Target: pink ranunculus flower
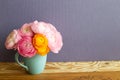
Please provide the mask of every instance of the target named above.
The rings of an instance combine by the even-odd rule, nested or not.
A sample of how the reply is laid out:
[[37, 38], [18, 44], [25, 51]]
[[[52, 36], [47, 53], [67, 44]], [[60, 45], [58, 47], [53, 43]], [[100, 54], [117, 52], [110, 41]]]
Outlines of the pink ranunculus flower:
[[31, 26], [31, 30], [32, 29], [34, 33], [39, 33], [45, 35], [48, 40], [48, 46], [52, 52], [57, 53], [59, 52], [63, 45], [61, 33], [60, 35], [60, 31], [59, 33], [54, 26], [52, 24], [48, 23], [35, 21], [36, 22], [32, 22], [35, 23]]
[[17, 49], [20, 55], [24, 57], [33, 57], [36, 53], [36, 51], [32, 44], [32, 38], [30, 37], [24, 37], [18, 42], [17, 47]]
[[51, 51], [55, 53], [58, 53], [61, 49], [63, 45], [61, 33], [60, 35], [60, 32], [57, 32], [53, 34], [51, 33], [47, 35], [46, 35], [48, 39], [48, 45]]
[[47, 27], [45, 26], [47, 26], [45, 22], [42, 22], [34, 21], [32, 26], [31, 27], [32, 31], [35, 33], [41, 33], [41, 34], [46, 32]]
[[16, 50], [16, 47], [15, 47], [17, 43], [21, 38], [21, 37], [18, 32], [18, 30], [14, 29], [8, 36], [5, 43], [5, 47], [8, 49], [11, 49], [15, 48]]
[[27, 23], [25, 24], [19, 29], [19, 34], [20, 32], [21, 36], [33, 36], [33, 31], [31, 29], [32, 23], [27, 24], [29, 23]]

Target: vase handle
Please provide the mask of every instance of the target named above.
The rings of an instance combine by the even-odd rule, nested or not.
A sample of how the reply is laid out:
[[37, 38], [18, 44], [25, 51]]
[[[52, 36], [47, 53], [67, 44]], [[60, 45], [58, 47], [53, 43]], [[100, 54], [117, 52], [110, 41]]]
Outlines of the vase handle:
[[15, 55], [15, 60], [20, 66], [24, 68], [28, 71], [28, 67], [23, 64], [19, 62], [18, 57], [19, 59], [19, 54], [17, 52]]

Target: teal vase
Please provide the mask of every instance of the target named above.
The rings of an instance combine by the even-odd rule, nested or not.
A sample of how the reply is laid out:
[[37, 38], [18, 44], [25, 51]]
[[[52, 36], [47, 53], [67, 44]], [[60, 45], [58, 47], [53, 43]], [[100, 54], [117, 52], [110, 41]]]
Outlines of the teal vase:
[[47, 58], [47, 55], [43, 56], [42, 56], [38, 54], [37, 54], [34, 56], [30, 58], [23, 57], [23, 60], [22, 60], [24, 64], [20, 63], [18, 57], [19, 59], [19, 53], [16, 53], [15, 56], [15, 60], [20, 66], [24, 68], [31, 74], [38, 74], [42, 73], [45, 67], [46, 62]]

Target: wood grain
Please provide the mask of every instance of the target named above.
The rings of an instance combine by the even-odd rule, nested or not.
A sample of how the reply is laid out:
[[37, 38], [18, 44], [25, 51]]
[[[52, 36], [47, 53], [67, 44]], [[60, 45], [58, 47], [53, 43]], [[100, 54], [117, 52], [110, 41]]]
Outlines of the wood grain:
[[62, 73], [67, 72], [91, 72], [98, 71], [96, 72], [101, 71], [120, 71], [120, 61], [95, 61], [93, 62], [50, 62], [46, 64], [46, 70], [45, 68], [44, 73], [52, 73], [50, 72], [55, 73], [59, 73], [60, 71], [60, 73], [64, 72]]
[[7, 62], [3, 63], [5, 62], [0, 62], [0, 80], [120, 80], [119, 73], [120, 75], [120, 61], [96, 61], [94, 62], [47, 62], [46, 67], [43, 73], [38, 75], [31, 75], [28, 73], [21, 67], [18, 64], [14, 63]]

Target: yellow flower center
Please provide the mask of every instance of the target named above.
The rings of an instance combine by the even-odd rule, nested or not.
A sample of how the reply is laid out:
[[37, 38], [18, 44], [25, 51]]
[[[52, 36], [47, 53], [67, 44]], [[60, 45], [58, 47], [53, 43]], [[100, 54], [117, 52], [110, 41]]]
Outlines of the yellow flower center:
[[42, 37], [41, 37], [37, 38], [37, 39], [39, 43], [38, 44], [44, 43], [44, 38]]

